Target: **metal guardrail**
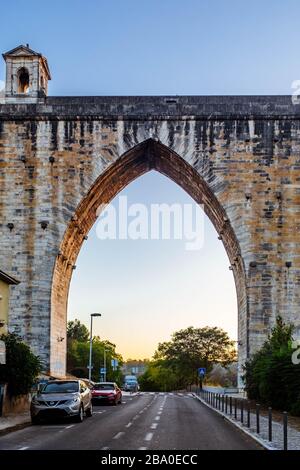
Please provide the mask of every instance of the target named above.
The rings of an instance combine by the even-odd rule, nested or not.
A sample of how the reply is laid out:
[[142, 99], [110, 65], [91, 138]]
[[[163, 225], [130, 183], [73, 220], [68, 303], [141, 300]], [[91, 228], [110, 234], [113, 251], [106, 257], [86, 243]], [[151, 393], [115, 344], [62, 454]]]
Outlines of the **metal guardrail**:
[[[255, 430], [258, 435], [261, 433], [261, 405], [257, 404], [251, 408], [251, 402], [247, 400], [205, 390], [201, 390], [197, 392], [198, 396], [212, 407], [231, 417], [240, 422], [248, 428], [250, 428], [251, 420], [251, 410], [255, 415]], [[282, 412], [283, 438], [283, 450], [288, 450], [288, 412]], [[273, 435], [273, 427], [272, 408], [269, 407], [267, 416], [268, 422], [268, 441], [272, 443]]]

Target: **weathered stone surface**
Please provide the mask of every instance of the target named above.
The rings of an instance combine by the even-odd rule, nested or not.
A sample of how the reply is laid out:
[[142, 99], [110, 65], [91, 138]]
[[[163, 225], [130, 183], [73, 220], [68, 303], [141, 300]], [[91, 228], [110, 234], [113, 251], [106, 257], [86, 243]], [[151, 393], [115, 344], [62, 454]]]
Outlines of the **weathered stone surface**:
[[[300, 245], [298, 232], [300, 225], [300, 107], [292, 105], [290, 97], [283, 96], [198, 97], [48, 97], [38, 104], [0, 104], [0, 266], [20, 280], [21, 284], [11, 289], [10, 328], [23, 336], [41, 356], [53, 374], [64, 374], [66, 341], [57, 341], [62, 337], [66, 338], [66, 310], [69, 285], [75, 262], [85, 237], [96, 219], [96, 210], [101, 203], [110, 201], [119, 191], [137, 177], [151, 169], [156, 169], [177, 182], [197, 201], [202, 203], [222, 239], [232, 267], [236, 284], [239, 315], [240, 362], [261, 345], [278, 314], [295, 323], [300, 333], [299, 294], [300, 270]], [[9, 223], [15, 224], [12, 230], [7, 227]]]

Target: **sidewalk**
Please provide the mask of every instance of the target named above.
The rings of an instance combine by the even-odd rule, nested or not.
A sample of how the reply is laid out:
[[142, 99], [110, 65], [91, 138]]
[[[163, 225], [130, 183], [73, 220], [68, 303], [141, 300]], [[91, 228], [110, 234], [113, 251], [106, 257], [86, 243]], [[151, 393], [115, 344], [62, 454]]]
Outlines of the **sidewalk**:
[[23, 413], [10, 415], [4, 417], [0, 417], [0, 435], [17, 429], [20, 428], [27, 426], [31, 422], [30, 418], [30, 414], [28, 411]]
[[[261, 410], [262, 412], [260, 418], [260, 433], [256, 434], [256, 415], [252, 409], [250, 415], [250, 429], [246, 425], [246, 412], [244, 409], [244, 424], [241, 423], [241, 411], [239, 407], [237, 410], [237, 419], [234, 418], [234, 410], [231, 416], [228, 412], [227, 414], [213, 407], [200, 397], [195, 395], [197, 399], [207, 406], [223, 416], [229, 421], [240, 428], [243, 431], [251, 435], [264, 446], [269, 449], [279, 450], [283, 449], [283, 433], [282, 414], [274, 410], [273, 412], [272, 433], [272, 442], [268, 442], [268, 420], [265, 414], [265, 410]], [[299, 423], [299, 418], [289, 417], [289, 421], [293, 421], [288, 423], [288, 450], [300, 450], [300, 432], [295, 425], [295, 421]]]

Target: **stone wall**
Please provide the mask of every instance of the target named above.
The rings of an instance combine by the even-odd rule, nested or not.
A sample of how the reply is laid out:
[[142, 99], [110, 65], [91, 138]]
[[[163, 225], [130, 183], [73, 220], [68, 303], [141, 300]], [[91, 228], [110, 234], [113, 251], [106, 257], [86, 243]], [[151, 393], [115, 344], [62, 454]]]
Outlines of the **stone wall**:
[[189, 192], [196, 201], [202, 203], [225, 246], [236, 283], [239, 314], [239, 354], [240, 363], [262, 343], [274, 322], [277, 314], [295, 323], [300, 333], [299, 296], [300, 266], [300, 247], [298, 231], [300, 226], [300, 139], [299, 106], [293, 106], [289, 97], [97, 97], [45, 98], [44, 104], [0, 105], [0, 267], [22, 281], [20, 285], [11, 287], [10, 328], [20, 334], [44, 360], [54, 375], [65, 374], [66, 312], [69, 284], [79, 250], [96, 218], [98, 204], [111, 200], [118, 191], [144, 172], [155, 169], [167, 175]]

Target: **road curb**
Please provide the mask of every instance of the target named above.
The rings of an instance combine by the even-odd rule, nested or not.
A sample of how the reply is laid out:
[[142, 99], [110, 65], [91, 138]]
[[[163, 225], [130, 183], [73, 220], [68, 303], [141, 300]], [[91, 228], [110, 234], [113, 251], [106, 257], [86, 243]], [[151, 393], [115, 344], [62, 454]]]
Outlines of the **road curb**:
[[273, 451], [277, 451], [281, 450], [274, 446], [270, 445], [270, 443], [259, 436], [257, 434], [250, 431], [239, 423], [231, 418], [221, 411], [214, 408], [194, 393], [193, 394], [194, 398], [195, 398], [203, 404], [215, 412], [223, 417], [224, 419], [232, 424], [240, 430], [245, 434], [253, 439], [263, 447], [267, 450]]
[[27, 427], [31, 425], [31, 421], [25, 421], [27, 422], [17, 424], [6, 428], [1, 430], [0, 431], [0, 436], [2, 436], [18, 430], [20, 430]]

